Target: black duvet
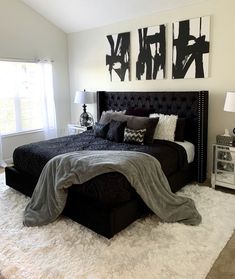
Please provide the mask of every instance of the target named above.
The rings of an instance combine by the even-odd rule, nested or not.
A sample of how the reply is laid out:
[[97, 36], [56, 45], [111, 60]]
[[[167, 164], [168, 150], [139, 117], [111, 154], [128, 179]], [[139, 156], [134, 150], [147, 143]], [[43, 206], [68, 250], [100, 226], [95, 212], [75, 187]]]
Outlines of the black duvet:
[[[57, 155], [69, 152], [84, 150], [125, 150], [143, 152], [147, 153], [158, 159], [166, 176], [170, 176], [174, 172], [187, 168], [187, 156], [183, 147], [173, 142], [161, 140], [155, 140], [153, 144], [147, 145], [142, 145], [123, 143], [118, 143], [95, 137], [92, 131], [87, 131], [81, 134], [62, 137], [58, 138], [29, 144], [21, 146], [15, 149], [13, 156], [14, 165], [17, 170], [38, 178], [46, 163], [52, 158]], [[129, 183], [123, 175], [119, 173], [107, 173], [109, 174], [104, 174], [76, 187], [75, 191], [81, 192], [90, 198], [97, 199], [109, 204], [109, 203], [122, 202], [129, 200], [135, 191], [131, 188]]]

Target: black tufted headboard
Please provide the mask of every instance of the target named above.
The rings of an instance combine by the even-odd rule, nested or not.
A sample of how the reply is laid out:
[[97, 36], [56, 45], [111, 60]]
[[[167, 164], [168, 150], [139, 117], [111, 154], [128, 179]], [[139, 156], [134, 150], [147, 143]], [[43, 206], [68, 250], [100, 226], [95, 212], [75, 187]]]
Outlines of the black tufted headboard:
[[207, 142], [208, 120], [208, 91], [171, 92], [113, 92], [99, 91], [97, 94], [97, 119], [100, 118], [102, 111], [111, 110], [124, 110], [128, 108], [151, 108], [155, 110], [155, 112], [166, 114], [176, 114], [180, 117], [186, 117], [186, 140], [187, 140], [195, 144], [195, 161], [194, 159], [196, 178], [198, 182], [203, 182], [206, 178], [207, 152]]

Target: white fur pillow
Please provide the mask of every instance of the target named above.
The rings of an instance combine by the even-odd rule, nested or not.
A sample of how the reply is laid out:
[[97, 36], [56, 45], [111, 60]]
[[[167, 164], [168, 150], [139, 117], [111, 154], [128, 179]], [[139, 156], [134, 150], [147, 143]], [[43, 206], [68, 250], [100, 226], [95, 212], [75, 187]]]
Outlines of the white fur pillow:
[[154, 113], [149, 115], [150, 118], [154, 118], [159, 117], [159, 121], [156, 127], [154, 135], [154, 139], [160, 139], [165, 140], [174, 141], [176, 126], [177, 121], [178, 117], [177, 115], [167, 115]]

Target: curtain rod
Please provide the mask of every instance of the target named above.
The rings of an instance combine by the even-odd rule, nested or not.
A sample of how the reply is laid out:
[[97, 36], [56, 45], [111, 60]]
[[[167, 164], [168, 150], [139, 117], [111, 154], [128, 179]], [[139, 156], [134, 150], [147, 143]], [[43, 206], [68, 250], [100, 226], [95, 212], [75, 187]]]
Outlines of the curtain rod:
[[20, 62], [36, 63], [39, 62], [49, 62], [53, 63], [55, 61], [52, 59], [45, 58], [39, 59], [41, 58], [26, 59], [22, 58], [6, 57], [0, 57], [0, 61], [5, 61]]

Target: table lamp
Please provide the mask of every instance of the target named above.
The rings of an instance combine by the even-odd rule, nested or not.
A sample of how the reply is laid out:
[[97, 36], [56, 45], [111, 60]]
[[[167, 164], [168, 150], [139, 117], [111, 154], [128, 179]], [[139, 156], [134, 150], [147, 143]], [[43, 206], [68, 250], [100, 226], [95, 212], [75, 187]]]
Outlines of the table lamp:
[[[224, 109], [224, 111], [231, 112], [235, 112], [235, 92], [227, 92], [225, 100]], [[225, 135], [226, 135], [230, 136], [229, 135], [228, 129], [225, 129]], [[235, 129], [234, 127], [233, 132], [235, 135]]]
[[74, 103], [83, 104], [83, 112], [80, 116], [80, 120], [79, 121], [81, 126], [87, 126], [85, 127], [91, 126], [94, 124], [93, 115], [92, 117], [91, 113], [87, 112], [86, 108], [86, 104], [90, 104], [94, 103], [94, 93], [92, 92], [88, 92], [84, 90], [85, 91], [76, 91], [75, 97], [74, 99]]

